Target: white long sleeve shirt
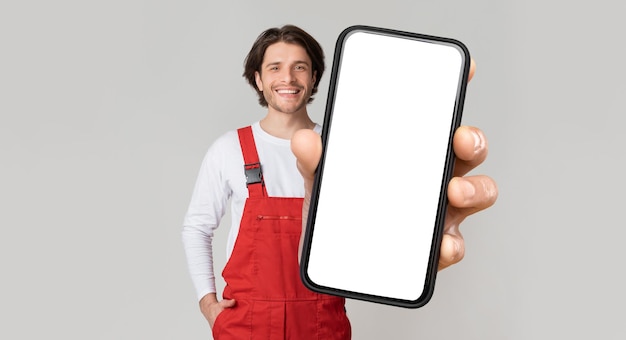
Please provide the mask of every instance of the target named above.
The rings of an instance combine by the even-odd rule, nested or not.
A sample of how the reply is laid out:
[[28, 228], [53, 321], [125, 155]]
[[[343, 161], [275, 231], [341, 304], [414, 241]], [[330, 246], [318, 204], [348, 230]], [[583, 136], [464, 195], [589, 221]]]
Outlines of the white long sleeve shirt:
[[[227, 259], [231, 255], [238, 233], [245, 201], [248, 196], [244, 171], [244, 163], [237, 131], [233, 130], [219, 137], [210, 147], [205, 156], [200, 169], [189, 207], [184, 219], [182, 237], [187, 258], [189, 271], [199, 300], [208, 293], [216, 293], [215, 279], [213, 261], [212, 241], [215, 229], [219, 226], [230, 199], [232, 222], [227, 241]], [[296, 165], [296, 159], [290, 148], [290, 140], [281, 139], [268, 134], [260, 126], [259, 121], [251, 125], [261, 165], [268, 196], [279, 197], [304, 197], [304, 184]], [[316, 124], [315, 131], [321, 134], [321, 126]]]

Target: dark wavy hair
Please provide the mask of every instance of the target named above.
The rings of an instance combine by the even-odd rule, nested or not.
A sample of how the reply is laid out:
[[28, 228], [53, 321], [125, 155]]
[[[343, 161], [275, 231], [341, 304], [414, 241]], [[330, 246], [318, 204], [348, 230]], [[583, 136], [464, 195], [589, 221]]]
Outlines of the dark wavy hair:
[[[279, 28], [270, 28], [260, 34], [254, 43], [244, 62], [244, 71], [243, 75], [257, 93], [260, 105], [266, 107], [267, 103], [262, 92], [257, 88], [255, 78], [255, 72], [261, 72], [261, 68], [265, 52], [269, 46], [278, 42], [282, 42], [299, 45], [305, 49], [312, 62], [312, 72], [317, 76], [312, 91], [312, 95], [317, 92], [319, 83], [325, 68], [323, 51], [319, 43], [310, 35], [299, 27], [292, 25], [286, 25]], [[308, 103], [312, 102], [314, 98], [310, 96]]]

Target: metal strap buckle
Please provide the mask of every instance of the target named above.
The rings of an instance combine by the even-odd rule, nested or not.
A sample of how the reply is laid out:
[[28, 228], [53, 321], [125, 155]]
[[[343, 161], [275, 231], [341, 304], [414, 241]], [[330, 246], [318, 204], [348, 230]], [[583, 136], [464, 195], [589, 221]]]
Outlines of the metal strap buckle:
[[258, 163], [245, 164], [244, 167], [246, 179], [246, 186], [250, 185], [251, 184], [261, 183], [262, 181], [262, 174], [261, 167], [260, 163], [256, 162]]

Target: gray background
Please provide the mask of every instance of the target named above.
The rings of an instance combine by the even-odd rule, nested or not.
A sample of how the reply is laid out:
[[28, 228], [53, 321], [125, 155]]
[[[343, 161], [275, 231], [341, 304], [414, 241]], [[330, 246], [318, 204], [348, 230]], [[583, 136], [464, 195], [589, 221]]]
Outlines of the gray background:
[[[624, 2], [523, 1], [515, 4], [502, 1], [313, 1], [121, 1], [29, 1], [2, 1], [0, 5], [0, 288], [0, 339], [208, 339], [210, 332], [197, 307], [180, 240], [181, 223], [204, 151], [220, 133], [260, 119], [266, 111], [257, 106], [255, 95], [241, 77], [243, 59], [256, 36], [265, 28], [293, 23], [305, 28], [323, 44], [330, 67], [335, 39], [342, 29], [353, 24], [367, 24], [456, 38], [468, 45], [479, 69], [469, 88], [464, 123], [481, 127], [490, 138], [490, 157], [478, 171], [497, 179], [501, 195], [494, 208], [468, 219], [462, 227], [468, 245], [465, 261], [440, 273], [434, 298], [424, 309], [409, 310], [351, 301], [347, 304], [356, 339], [624, 339], [623, 306], [626, 302], [622, 244], [625, 234], [623, 217], [624, 192], [624, 108], [626, 48], [624, 44]], [[317, 101], [309, 108], [315, 119], [321, 121], [329, 76], [325, 74]], [[217, 241], [218, 264], [223, 259], [226, 228], [221, 228]]]

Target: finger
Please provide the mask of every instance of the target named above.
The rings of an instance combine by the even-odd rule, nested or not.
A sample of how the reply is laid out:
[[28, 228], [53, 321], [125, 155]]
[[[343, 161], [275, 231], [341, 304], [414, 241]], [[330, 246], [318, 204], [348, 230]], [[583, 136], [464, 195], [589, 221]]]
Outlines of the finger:
[[453, 140], [453, 148], [456, 157], [454, 171], [454, 176], [463, 176], [480, 164], [486, 159], [488, 152], [488, 142], [483, 132], [479, 128], [468, 126], [460, 126], [455, 132]]
[[449, 234], [447, 233], [443, 235], [440, 251], [440, 255], [439, 259], [438, 270], [441, 270], [458, 262], [462, 260], [465, 254], [464, 240], [457, 229], [457, 233], [453, 234]]
[[302, 129], [295, 133], [291, 140], [291, 149], [297, 159], [298, 168], [300, 171], [305, 181], [310, 181], [311, 184], [321, 156], [322, 149], [321, 138], [315, 131], [308, 129]]
[[224, 299], [219, 302], [220, 307], [225, 308], [231, 308], [235, 306], [236, 305], [236, 301], [233, 299]]
[[468, 83], [473, 78], [476, 68], [476, 64], [473, 58], [471, 58], [469, 74], [468, 75]]
[[476, 175], [478, 176], [455, 177], [449, 182], [447, 194], [450, 206], [461, 209], [463, 213], [463, 218], [471, 214], [489, 207], [493, 205], [497, 199], [498, 193], [497, 185], [493, 179], [484, 175]]

